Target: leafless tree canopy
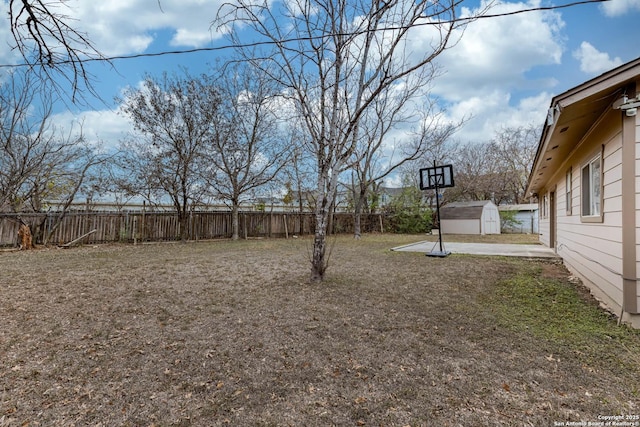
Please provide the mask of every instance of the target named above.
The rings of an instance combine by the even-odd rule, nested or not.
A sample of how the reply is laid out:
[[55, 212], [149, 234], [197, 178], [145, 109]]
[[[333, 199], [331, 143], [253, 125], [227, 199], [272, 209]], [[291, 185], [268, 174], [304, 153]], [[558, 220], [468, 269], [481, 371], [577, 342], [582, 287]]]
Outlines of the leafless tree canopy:
[[121, 163], [127, 172], [121, 186], [127, 191], [154, 200], [163, 197], [169, 197], [177, 211], [182, 225], [181, 233], [184, 240], [187, 236], [186, 224], [189, 206], [200, 202], [206, 193], [203, 177], [206, 169], [205, 156], [213, 136], [212, 128], [219, 115], [220, 95], [211, 78], [203, 75], [195, 78], [164, 74], [161, 78], [147, 77], [141, 89], [129, 89], [122, 100], [122, 112], [130, 118], [137, 133], [123, 143], [124, 158]]
[[43, 198], [59, 198], [72, 183], [74, 175], [71, 170], [81, 156], [82, 136], [66, 134], [51, 123], [51, 100], [34, 89], [30, 74], [12, 73], [9, 81], [0, 87], [0, 210], [17, 212], [27, 210], [41, 210]]
[[[431, 164], [434, 160], [439, 164], [454, 164], [455, 187], [443, 190], [441, 202], [490, 200], [497, 204], [517, 204], [530, 202], [525, 193], [528, 176], [540, 136], [538, 128], [533, 125], [505, 127], [496, 130], [490, 140], [461, 142], [451, 139], [432, 145], [418, 161], [403, 169], [403, 174], [418, 177], [418, 168]], [[431, 192], [427, 192], [427, 197], [431, 197]]]
[[[0, 87], [0, 211], [11, 212], [41, 211], [46, 208], [45, 201], [54, 201], [59, 203], [60, 209], [58, 220], [63, 217], [74, 198], [88, 183], [94, 168], [106, 160], [105, 156], [96, 152], [84, 140], [81, 129], [64, 130], [56, 127], [52, 122], [52, 103], [48, 95], [37, 91], [37, 86], [32, 83], [33, 75], [16, 71], [10, 77], [7, 82]], [[49, 236], [42, 236], [45, 243]]]
[[504, 128], [497, 131], [493, 139], [485, 142], [470, 142], [459, 147], [455, 156], [457, 180], [455, 188], [449, 190], [448, 199], [463, 200], [491, 200], [497, 204], [516, 204], [528, 202], [525, 194], [528, 174], [532, 164], [539, 137], [539, 132], [535, 126], [531, 125], [518, 127]]
[[364, 120], [360, 128], [360, 141], [354, 155], [356, 160], [352, 169], [352, 191], [356, 238], [360, 238], [360, 215], [365, 207], [367, 199], [376, 185], [380, 187], [381, 181], [398, 171], [407, 163], [427, 158], [427, 154], [440, 147], [453, 135], [460, 125], [445, 121], [437, 105], [425, 94], [420, 98], [427, 99], [426, 103], [416, 106], [412, 105], [414, 115], [418, 115], [417, 129], [413, 130], [412, 135], [392, 140], [389, 136], [395, 125], [407, 125], [411, 122], [405, 107], [416, 93], [394, 90], [389, 94], [402, 95], [399, 99], [395, 97], [379, 96], [370, 112], [374, 113], [373, 117]]
[[207, 157], [211, 167], [204, 178], [211, 183], [217, 197], [229, 203], [232, 209], [232, 238], [238, 240], [238, 210], [241, 202], [253, 191], [271, 182], [285, 165], [291, 147], [285, 141], [281, 126], [283, 121], [277, 115], [279, 108], [279, 87], [248, 64], [239, 62], [229, 65], [217, 73], [216, 84], [222, 97], [218, 118], [212, 125], [213, 133]]

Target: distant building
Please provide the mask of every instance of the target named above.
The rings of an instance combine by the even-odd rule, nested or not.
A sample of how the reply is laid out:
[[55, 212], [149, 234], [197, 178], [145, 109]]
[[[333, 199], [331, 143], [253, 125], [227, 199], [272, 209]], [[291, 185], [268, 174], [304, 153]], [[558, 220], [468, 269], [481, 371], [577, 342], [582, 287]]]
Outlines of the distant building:
[[461, 202], [450, 203], [440, 208], [440, 225], [442, 233], [449, 234], [473, 234], [477, 235], [496, 234], [501, 234], [499, 212], [497, 206], [489, 200], [483, 201]]
[[538, 234], [538, 225], [539, 217], [538, 219], [539, 205], [537, 204], [528, 204], [502, 205], [498, 206], [499, 211], [514, 211], [516, 212], [513, 224], [502, 224], [501, 231], [508, 233]]
[[399, 188], [379, 186], [379, 203], [380, 207], [388, 206], [391, 202], [403, 192], [404, 188]]

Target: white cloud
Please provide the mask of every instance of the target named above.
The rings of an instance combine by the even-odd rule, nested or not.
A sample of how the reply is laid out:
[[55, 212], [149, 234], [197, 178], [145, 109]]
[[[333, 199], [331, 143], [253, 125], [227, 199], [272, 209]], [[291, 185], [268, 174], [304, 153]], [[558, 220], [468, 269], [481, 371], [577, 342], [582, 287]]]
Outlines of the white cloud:
[[622, 64], [624, 62], [618, 57], [612, 59], [607, 53], [598, 51], [594, 46], [587, 42], [582, 42], [579, 48], [575, 51], [573, 53], [574, 58], [580, 62], [580, 70], [591, 75], [599, 74], [605, 72]]
[[[445, 99], [458, 101], [469, 96], [490, 94], [498, 88], [505, 90], [521, 89], [527, 79], [525, 74], [540, 65], [560, 64], [563, 49], [560, 33], [564, 23], [556, 12], [540, 11], [494, 18], [480, 19], [470, 23], [456, 45], [439, 57], [438, 64], [447, 72], [436, 81], [436, 92]], [[532, 0], [526, 3], [497, 3], [488, 11], [492, 14], [506, 13], [540, 6], [538, 0]], [[488, 5], [484, 0], [477, 11], [464, 9], [463, 16], [469, 16], [477, 12]]]
[[[107, 56], [140, 53], [149, 48], [154, 41], [168, 42], [171, 46], [182, 47], [201, 47], [223, 36], [211, 26], [219, 6], [225, 0], [163, 0], [159, 1], [137, 0], [113, 0], [103, 1], [69, 0], [52, 8], [53, 12], [67, 17], [67, 21], [73, 28], [86, 35], [100, 53]], [[0, 30], [0, 40], [6, 41], [0, 44], [0, 62], [9, 63], [19, 62], [19, 56], [10, 47], [14, 44], [9, 25], [1, 25]], [[0, 5], [0, 14], [4, 17], [8, 17], [8, 4], [4, 0]]]
[[54, 115], [51, 120], [58, 127], [65, 130], [67, 133], [72, 131], [77, 133], [81, 130], [87, 141], [93, 144], [97, 145], [106, 150], [117, 148], [119, 141], [125, 137], [131, 129], [131, 125], [127, 118], [112, 110], [101, 110], [99, 111], [86, 111], [75, 114], [69, 111]]
[[[538, 75], [535, 68], [560, 64], [564, 47], [562, 33], [565, 24], [557, 12], [538, 11], [493, 18], [478, 19], [470, 23], [461, 35], [457, 44], [438, 58], [438, 65], [445, 73], [434, 81], [433, 91], [447, 106], [447, 114], [454, 123], [466, 119], [463, 127], [454, 137], [462, 141], [488, 141], [500, 127], [514, 127], [542, 124], [551, 96], [547, 92], [558, 83], [556, 79]], [[540, 1], [531, 0], [527, 2], [511, 3], [493, 3], [488, 14], [500, 14], [539, 7]], [[488, 6], [489, 2], [483, 0], [477, 10], [463, 9], [463, 16], [471, 16]]]
[[603, 2], [600, 7], [606, 16], [610, 17], [614, 17], [621, 16], [627, 13], [640, 10], [640, 0], [608, 0], [610, 1]]
[[177, 46], [201, 46], [207, 44], [213, 40], [215, 35], [211, 32], [205, 32], [200, 30], [194, 31], [184, 28], [178, 28], [171, 42], [172, 45]]
[[482, 142], [491, 139], [497, 131], [505, 127], [525, 127], [531, 125], [538, 126], [543, 124], [552, 94], [542, 92], [534, 96], [523, 98], [513, 106], [510, 93], [497, 89], [490, 93], [486, 93], [481, 96], [473, 96], [456, 103], [449, 108], [448, 113], [449, 120], [456, 122], [466, 119], [465, 124], [454, 137], [461, 141]]
[[142, 52], [160, 37], [161, 32], [168, 31], [171, 38], [169, 42], [172, 46], [200, 47], [221, 36], [211, 26], [222, 0], [209, 1], [203, 0], [163, 0], [159, 2], [151, 2], [144, 0], [118, 0], [100, 1], [70, 0], [66, 3], [67, 8], [64, 12], [77, 22], [77, 29], [86, 33], [99, 51], [106, 55], [112, 55]]

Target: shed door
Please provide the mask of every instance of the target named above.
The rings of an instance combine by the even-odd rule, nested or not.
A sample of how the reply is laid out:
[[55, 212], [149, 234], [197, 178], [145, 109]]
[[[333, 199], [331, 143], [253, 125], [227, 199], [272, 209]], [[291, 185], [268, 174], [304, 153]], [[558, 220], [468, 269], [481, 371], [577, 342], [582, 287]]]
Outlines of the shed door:
[[499, 214], [497, 209], [485, 208], [483, 211], [483, 234], [500, 234], [500, 225]]

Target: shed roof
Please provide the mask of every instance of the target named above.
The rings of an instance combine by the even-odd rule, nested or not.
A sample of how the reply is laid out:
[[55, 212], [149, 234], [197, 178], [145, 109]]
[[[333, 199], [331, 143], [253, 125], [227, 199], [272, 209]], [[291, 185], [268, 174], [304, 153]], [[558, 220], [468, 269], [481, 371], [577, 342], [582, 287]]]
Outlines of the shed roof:
[[489, 204], [493, 205], [492, 201], [486, 200], [482, 201], [460, 202], [449, 203], [440, 209], [440, 219], [480, 219], [485, 208]]

